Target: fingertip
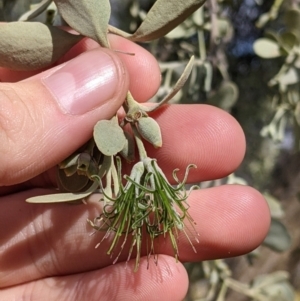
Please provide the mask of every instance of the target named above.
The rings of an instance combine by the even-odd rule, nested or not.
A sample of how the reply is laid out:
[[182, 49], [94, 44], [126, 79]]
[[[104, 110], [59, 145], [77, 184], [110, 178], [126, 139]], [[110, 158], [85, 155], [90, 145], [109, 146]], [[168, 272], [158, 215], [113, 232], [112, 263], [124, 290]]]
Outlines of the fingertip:
[[[120, 291], [126, 291], [126, 295], [120, 295], [120, 300], [145, 300], [150, 301], [154, 300], [175, 301], [182, 301], [186, 295], [188, 288], [188, 278], [187, 271], [181, 263], [176, 261], [173, 257], [166, 255], [159, 254], [159, 256], [155, 259], [152, 257], [143, 257], [141, 258], [138, 270], [134, 273], [133, 272], [135, 264], [135, 259], [131, 260], [128, 262], [122, 262], [118, 263], [114, 266], [109, 266], [103, 270], [106, 271], [111, 271], [117, 267], [120, 279], [126, 279], [127, 281], [123, 281], [119, 283]], [[139, 292], [137, 297], [137, 292]]]
[[186, 166], [192, 163], [196, 165], [197, 169], [191, 170], [188, 181], [192, 182], [196, 182], [209, 180], [224, 177], [233, 172], [241, 163], [244, 157], [246, 144], [244, 132], [238, 122], [228, 113], [216, 107], [201, 104], [187, 105], [182, 104], [166, 106], [154, 114], [156, 121], [160, 124], [162, 132], [163, 146], [159, 149], [154, 149], [150, 147], [148, 150], [149, 155], [157, 157], [160, 163], [166, 167], [165, 170], [167, 174], [171, 174], [174, 169], [178, 167], [183, 176]]
[[263, 196], [255, 189], [247, 186], [237, 185], [225, 185], [217, 187], [206, 189], [199, 193], [195, 192], [191, 194], [191, 204], [195, 216], [198, 213], [197, 219], [196, 217], [200, 243], [197, 248], [201, 254], [201, 259], [207, 259], [237, 256], [247, 253], [258, 247], [262, 243], [268, 232], [270, 224], [270, 214], [268, 205]]

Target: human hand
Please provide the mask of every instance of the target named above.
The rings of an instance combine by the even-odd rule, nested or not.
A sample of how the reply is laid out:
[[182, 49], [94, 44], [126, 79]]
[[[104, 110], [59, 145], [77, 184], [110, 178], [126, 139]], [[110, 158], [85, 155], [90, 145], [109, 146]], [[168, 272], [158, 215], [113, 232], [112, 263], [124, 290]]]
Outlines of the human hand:
[[[156, 250], [160, 254], [157, 267], [150, 258], [148, 271], [146, 251], [137, 272], [133, 274], [134, 260], [126, 261], [128, 252], [124, 251], [115, 265], [111, 264], [113, 260], [106, 253], [110, 239], [104, 241], [98, 249], [93, 248], [105, 234], [100, 232], [90, 236], [93, 231], [86, 222], [87, 218], [91, 219], [99, 215], [100, 205], [91, 198], [87, 205], [49, 204], [27, 204], [25, 198], [55, 192], [55, 172], [53, 167], [83, 144], [91, 135], [94, 124], [99, 120], [110, 118], [122, 103], [128, 87], [138, 101], [145, 101], [153, 95], [158, 87], [160, 79], [159, 70], [155, 59], [140, 47], [124, 39], [110, 36], [111, 48], [136, 53], [131, 56], [97, 48], [80, 56], [68, 63], [60, 65], [42, 73], [17, 72], [1, 69], [0, 102], [0, 133], [1, 141], [0, 196], [0, 300], [8, 301], [17, 299], [44, 300], [115, 300], [167, 300], [182, 300], [187, 290], [188, 280], [184, 267], [172, 257], [173, 251], [170, 243], [159, 239]], [[162, 128], [163, 145], [161, 149], [148, 148], [149, 157], [156, 157], [166, 174], [171, 175], [175, 166], [184, 171], [188, 164], [193, 163], [199, 167], [190, 172], [189, 181], [198, 182], [223, 177], [234, 171], [244, 158], [245, 140], [240, 126], [229, 114], [211, 106], [201, 105], [169, 105], [153, 114]], [[192, 192], [188, 201], [191, 207], [189, 211], [196, 223], [196, 230], [199, 234], [199, 243], [194, 243], [197, 253], [193, 251], [185, 236], [180, 234], [179, 249], [180, 261], [196, 261], [235, 256], [249, 252], [260, 244], [269, 230], [269, 210], [262, 196], [255, 190], [247, 186], [227, 185]], [[73, 49], [64, 60], [97, 46], [90, 40], [85, 40]], [[27, 79], [16, 83], [4, 83], [22, 80]], [[58, 98], [64, 103], [58, 105]]]

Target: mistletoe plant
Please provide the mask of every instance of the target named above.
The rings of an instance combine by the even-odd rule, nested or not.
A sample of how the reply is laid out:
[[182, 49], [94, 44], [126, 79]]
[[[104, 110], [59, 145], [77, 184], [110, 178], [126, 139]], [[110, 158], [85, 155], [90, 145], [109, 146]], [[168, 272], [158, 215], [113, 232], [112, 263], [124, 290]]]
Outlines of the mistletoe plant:
[[[154, 239], [160, 236], [169, 236], [174, 250], [175, 259], [179, 258], [177, 240], [179, 231], [183, 231], [195, 250], [185, 227], [185, 219], [193, 226], [193, 221], [188, 212], [187, 193], [185, 186], [189, 169], [196, 166], [190, 164], [181, 183], [177, 177], [175, 168], [173, 176], [178, 185], [171, 185], [155, 159], [148, 157], [143, 143], [144, 139], [156, 147], [162, 147], [162, 139], [159, 124], [148, 115], [170, 100], [181, 88], [192, 70], [193, 56], [173, 89], [161, 102], [148, 107], [135, 101], [129, 90], [123, 104], [125, 116], [120, 122], [116, 114], [109, 120], [101, 120], [94, 127], [93, 137], [80, 149], [58, 165], [58, 183], [61, 193], [31, 198], [26, 201], [33, 203], [75, 202], [84, 199], [95, 192], [102, 192], [103, 212], [93, 220], [87, 220], [95, 230], [106, 231], [103, 240], [112, 235], [113, 239], [107, 254], [116, 253], [115, 262], [121, 253], [126, 242], [130, 241], [128, 260], [131, 258], [132, 252], [137, 252], [135, 270], [138, 269], [141, 253], [142, 243], [147, 245], [148, 255], [155, 255]], [[135, 42], [146, 42], [162, 37], [183, 21], [203, 4], [205, 0], [157, 0], [148, 13], [139, 28], [132, 34], [124, 32], [108, 24], [111, 10], [109, 0], [54, 0], [60, 15], [78, 34], [72, 34], [50, 25], [29, 21], [48, 7], [53, 1], [44, 0], [33, 10], [28, 12], [20, 18], [21, 21], [0, 25], [0, 65], [14, 70], [31, 70], [43, 68], [51, 65], [84, 37], [88, 37], [96, 41], [103, 47], [110, 48], [107, 33], [114, 33]], [[120, 156], [132, 163], [135, 159], [135, 151], [136, 145], [138, 150], [138, 161], [133, 165], [130, 175], [122, 176]], [[143, 239], [145, 231], [151, 239]], [[20, 37], [27, 37], [25, 43]], [[131, 131], [125, 130], [131, 127]]]

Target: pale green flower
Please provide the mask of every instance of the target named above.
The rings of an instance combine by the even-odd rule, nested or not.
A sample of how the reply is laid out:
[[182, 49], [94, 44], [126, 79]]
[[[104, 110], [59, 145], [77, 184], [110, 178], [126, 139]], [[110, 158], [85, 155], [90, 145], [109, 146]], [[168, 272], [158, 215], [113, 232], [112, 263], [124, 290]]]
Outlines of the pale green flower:
[[[89, 221], [95, 230], [107, 230], [103, 239], [98, 245], [111, 234], [115, 235], [107, 253], [111, 255], [120, 241], [122, 241], [119, 253], [116, 257], [114, 262], [117, 261], [127, 241], [131, 239], [128, 261], [136, 248], [136, 259], [135, 270], [138, 269], [141, 253], [142, 243], [145, 242], [148, 252], [147, 256], [153, 255], [156, 259], [156, 253], [154, 247], [154, 239], [160, 236], [166, 237], [169, 236], [172, 244], [176, 261], [179, 254], [177, 242], [179, 231], [183, 231], [194, 249], [193, 245], [185, 229], [185, 220], [193, 225], [193, 220], [188, 212], [189, 207], [186, 201], [188, 196], [185, 185], [189, 169], [196, 166], [190, 164], [186, 171], [183, 181], [179, 182], [176, 175], [176, 169], [173, 173], [173, 177], [179, 184], [175, 187], [171, 185], [158, 165], [156, 159], [147, 158], [135, 164], [129, 177], [125, 175], [126, 183], [124, 186], [121, 182], [121, 172], [120, 163], [118, 163], [119, 186], [119, 192], [115, 197], [105, 196], [110, 201], [104, 206], [102, 214], [93, 221]], [[145, 230], [149, 234], [150, 240], [145, 237]], [[98, 178], [101, 187], [102, 186], [100, 178]]]

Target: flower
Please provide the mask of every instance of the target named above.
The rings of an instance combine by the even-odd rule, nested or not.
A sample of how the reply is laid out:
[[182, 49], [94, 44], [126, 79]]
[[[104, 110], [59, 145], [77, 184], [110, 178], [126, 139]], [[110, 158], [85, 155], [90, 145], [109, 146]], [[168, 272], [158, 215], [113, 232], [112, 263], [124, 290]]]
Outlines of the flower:
[[[185, 186], [189, 169], [196, 166], [190, 164], [186, 170], [185, 176], [182, 182], [179, 182], [174, 169], [173, 176], [178, 184], [176, 187], [172, 186], [155, 160], [148, 157], [143, 160], [136, 163], [132, 169], [130, 176], [125, 176], [126, 183], [122, 185], [120, 160], [118, 158], [118, 169], [119, 189], [118, 194], [114, 197], [106, 195], [101, 200], [110, 200], [104, 205], [103, 212], [93, 221], [89, 221], [93, 228], [97, 230], [107, 230], [101, 242], [96, 246], [98, 247], [104, 239], [108, 238], [111, 233], [115, 233], [113, 239], [107, 254], [111, 254], [116, 249], [119, 242], [123, 237], [120, 250], [114, 261], [116, 263], [127, 241], [131, 237], [130, 249], [127, 261], [130, 259], [134, 248], [136, 251], [135, 271], [138, 269], [141, 255], [142, 243], [145, 240], [148, 253], [148, 259], [152, 254], [156, 259], [156, 254], [154, 248], [154, 239], [160, 236], [166, 237], [169, 236], [172, 244], [176, 260], [178, 260], [179, 253], [177, 243], [179, 230], [184, 232], [194, 250], [195, 249], [185, 229], [185, 219], [193, 226], [194, 222], [188, 211], [189, 206], [186, 201], [188, 196]], [[149, 234], [150, 240], [144, 238], [145, 231]], [[100, 187], [102, 187], [101, 178], [98, 179]]]

